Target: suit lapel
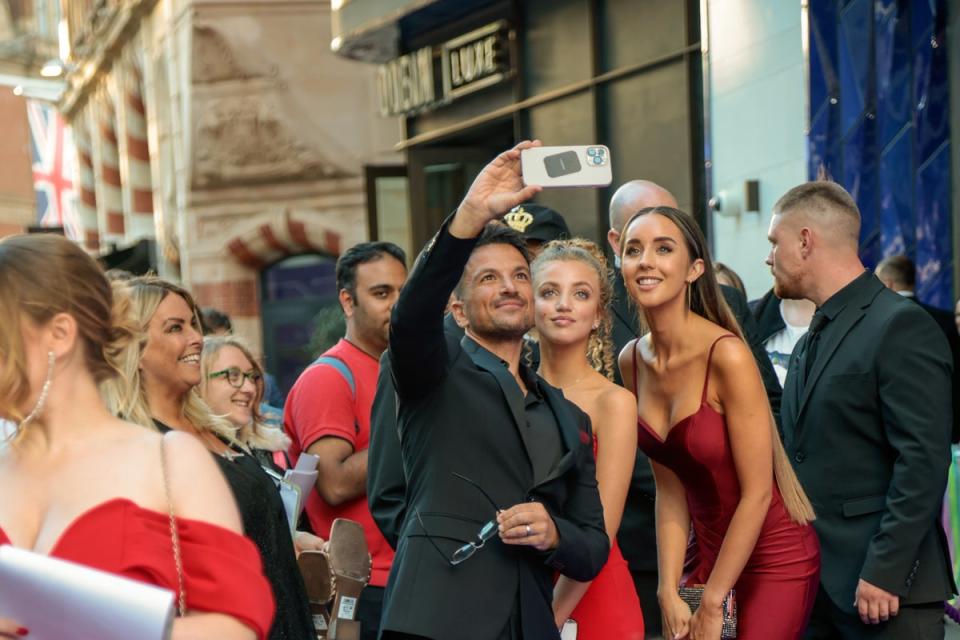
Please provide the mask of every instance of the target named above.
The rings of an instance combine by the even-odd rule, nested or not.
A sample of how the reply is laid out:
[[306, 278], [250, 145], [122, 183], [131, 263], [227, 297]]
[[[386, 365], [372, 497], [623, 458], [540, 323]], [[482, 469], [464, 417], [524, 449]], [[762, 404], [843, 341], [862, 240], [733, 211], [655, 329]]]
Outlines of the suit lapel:
[[579, 428], [576, 420], [569, 407], [569, 403], [559, 391], [541, 382], [540, 389], [552, 412], [556, 418], [564, 447], [564, 454], [543, 480], [537, 483], [537, 487], [545, 484], [566, 473], [575, 463], [576, 449], [579, 445]]
[[[784, 440], [784, 445], [789, 449], [794, 439], [798, 416], [798, 409], [802, 392], [797, 357], [791, 357], [784, 386], [781, 404], [781, 417]], [[799, 353], [806, 343], [807, 338], [805, 334], [795, 346], [794, 354]]]
[[[796, 409], [796, 427], [800, 427], [804, 424], [801, 420], [804, 411], [814, 389], [825, 369], [846, 336], [863, 317], [876, 295], [884, 287], [879, 280], [873, 279], [855, 299], [851, 300], [847, 308], [840, 311], [837, 318], [831, 321], [835, 325], [830, 328], [827, 336], [823, 336], [823, 341], [818, 350], [817, 357], [803, 386], [799, 403]], [[791, 375], [800, 376], [800, 371], [793, 366], [799, 367], [799, 361], [795, 364], [791, 362]]]
[[486, 371], [492, 375], [498, 384], [509, 407], [517, 429], [520, 434], [528, 460], [532, 460], [530, 453], [527, 449], [526, 441], [522, 436], [521, 428], [526, 425], [525, 403], [519, 387], [506, 366], [495, 356], [465, 335], [461, 342], [461, 346], [478, 367]]
[[[841, 312], [840, 317], [833, 321], [837, 324], [832, 327], [828, 337], [824, 339], [817, 352], [817, 357], [803, 386], [802, 395], [797, 410], [797, 418], [799, 419], [822, 373], [846, 335], [863, 316], [865, 311], [861, 308], [846, 310], [845, 314]], [[796, 371], [799, 377], [800, 372]]]

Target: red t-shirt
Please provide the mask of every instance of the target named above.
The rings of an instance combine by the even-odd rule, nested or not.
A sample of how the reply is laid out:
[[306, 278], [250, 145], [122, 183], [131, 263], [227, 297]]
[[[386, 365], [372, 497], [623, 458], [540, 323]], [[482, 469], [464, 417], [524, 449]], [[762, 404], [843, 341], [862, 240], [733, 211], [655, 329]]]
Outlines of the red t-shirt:
[[[380, 362], [342, 338], [338, 343], [323, 354], [343, 361], [353, 374], [356, 392], [355, 397], [341, 372], [329, 365], [312, 365], [301, 374], [288, 395], [284, 413], [284, 427], [292, 442], [289, 453], [294, 465], [299, 456], [322, 437], [334, 436], [349, 442], [357, 453], [369, 447], [371, 410], [376, 388]], [[314, 532], [324, 538], [328, 538], [333, 521], [338, 517], [358, 521], [364, 528], [373, 564], [370, 585], [385, 587], [394, 554], [373, 520], [365, 495], [336, 507], [329, 506], [315, 489], [307, 496], [305, 509]]]

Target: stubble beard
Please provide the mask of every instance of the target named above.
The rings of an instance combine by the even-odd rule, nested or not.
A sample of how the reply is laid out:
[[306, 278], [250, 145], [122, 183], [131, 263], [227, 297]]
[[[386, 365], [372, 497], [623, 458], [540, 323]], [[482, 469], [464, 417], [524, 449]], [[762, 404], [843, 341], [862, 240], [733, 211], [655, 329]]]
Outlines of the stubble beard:
[[488, 318], [486, 322], [473, 322], [468, 318], [470, 330], [476, 336], [486, 340], [500, 342], [519, 340], [535, 325], [528, 305], [525, 316], [513, 320], [509, 319], [501, 319], [494, 317]]
[[801, 299], [805, 297], [800, 291], [796, 278], [789, 278], [774, 274], [774, 294], [780, 299]]

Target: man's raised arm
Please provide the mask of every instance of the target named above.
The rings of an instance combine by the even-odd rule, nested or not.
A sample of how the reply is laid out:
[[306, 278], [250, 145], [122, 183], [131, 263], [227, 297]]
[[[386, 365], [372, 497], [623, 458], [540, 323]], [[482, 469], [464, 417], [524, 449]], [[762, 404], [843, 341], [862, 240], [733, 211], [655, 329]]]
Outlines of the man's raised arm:
[[541, 189], [537, 186], [523, 186], [520, 164], [520, 152], [524, 149], [540, 145], [538, 141], [524, 141], [498, 156], [483, 169], [474, 181], [454, 215], [447, 220], [421, 253], [405, 284], [392, 314], [389, 344], [390, 358], [396, 391], [400, 398], [411, 399], [422, 397], [437, 387], [446, 373], [446, 345], [443, 327], [443, 314], [450, 295], [458, 283], [478, 237], [487, 223], [500, 217], [517, 205], [530, 199]]

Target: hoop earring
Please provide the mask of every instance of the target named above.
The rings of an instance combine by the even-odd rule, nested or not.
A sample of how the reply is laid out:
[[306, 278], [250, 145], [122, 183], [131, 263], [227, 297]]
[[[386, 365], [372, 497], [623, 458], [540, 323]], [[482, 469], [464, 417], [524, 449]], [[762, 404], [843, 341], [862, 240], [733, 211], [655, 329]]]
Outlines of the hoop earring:
[[19, 432], [27, 423], [36, 418], [45, 406], [52, 380], [52, 375], [55, 362], [55, 353], [51, 350], [48, 354], [48, 368], [46, 378], [35, 405], [31, 411], [17, 426], [16, 432]]

